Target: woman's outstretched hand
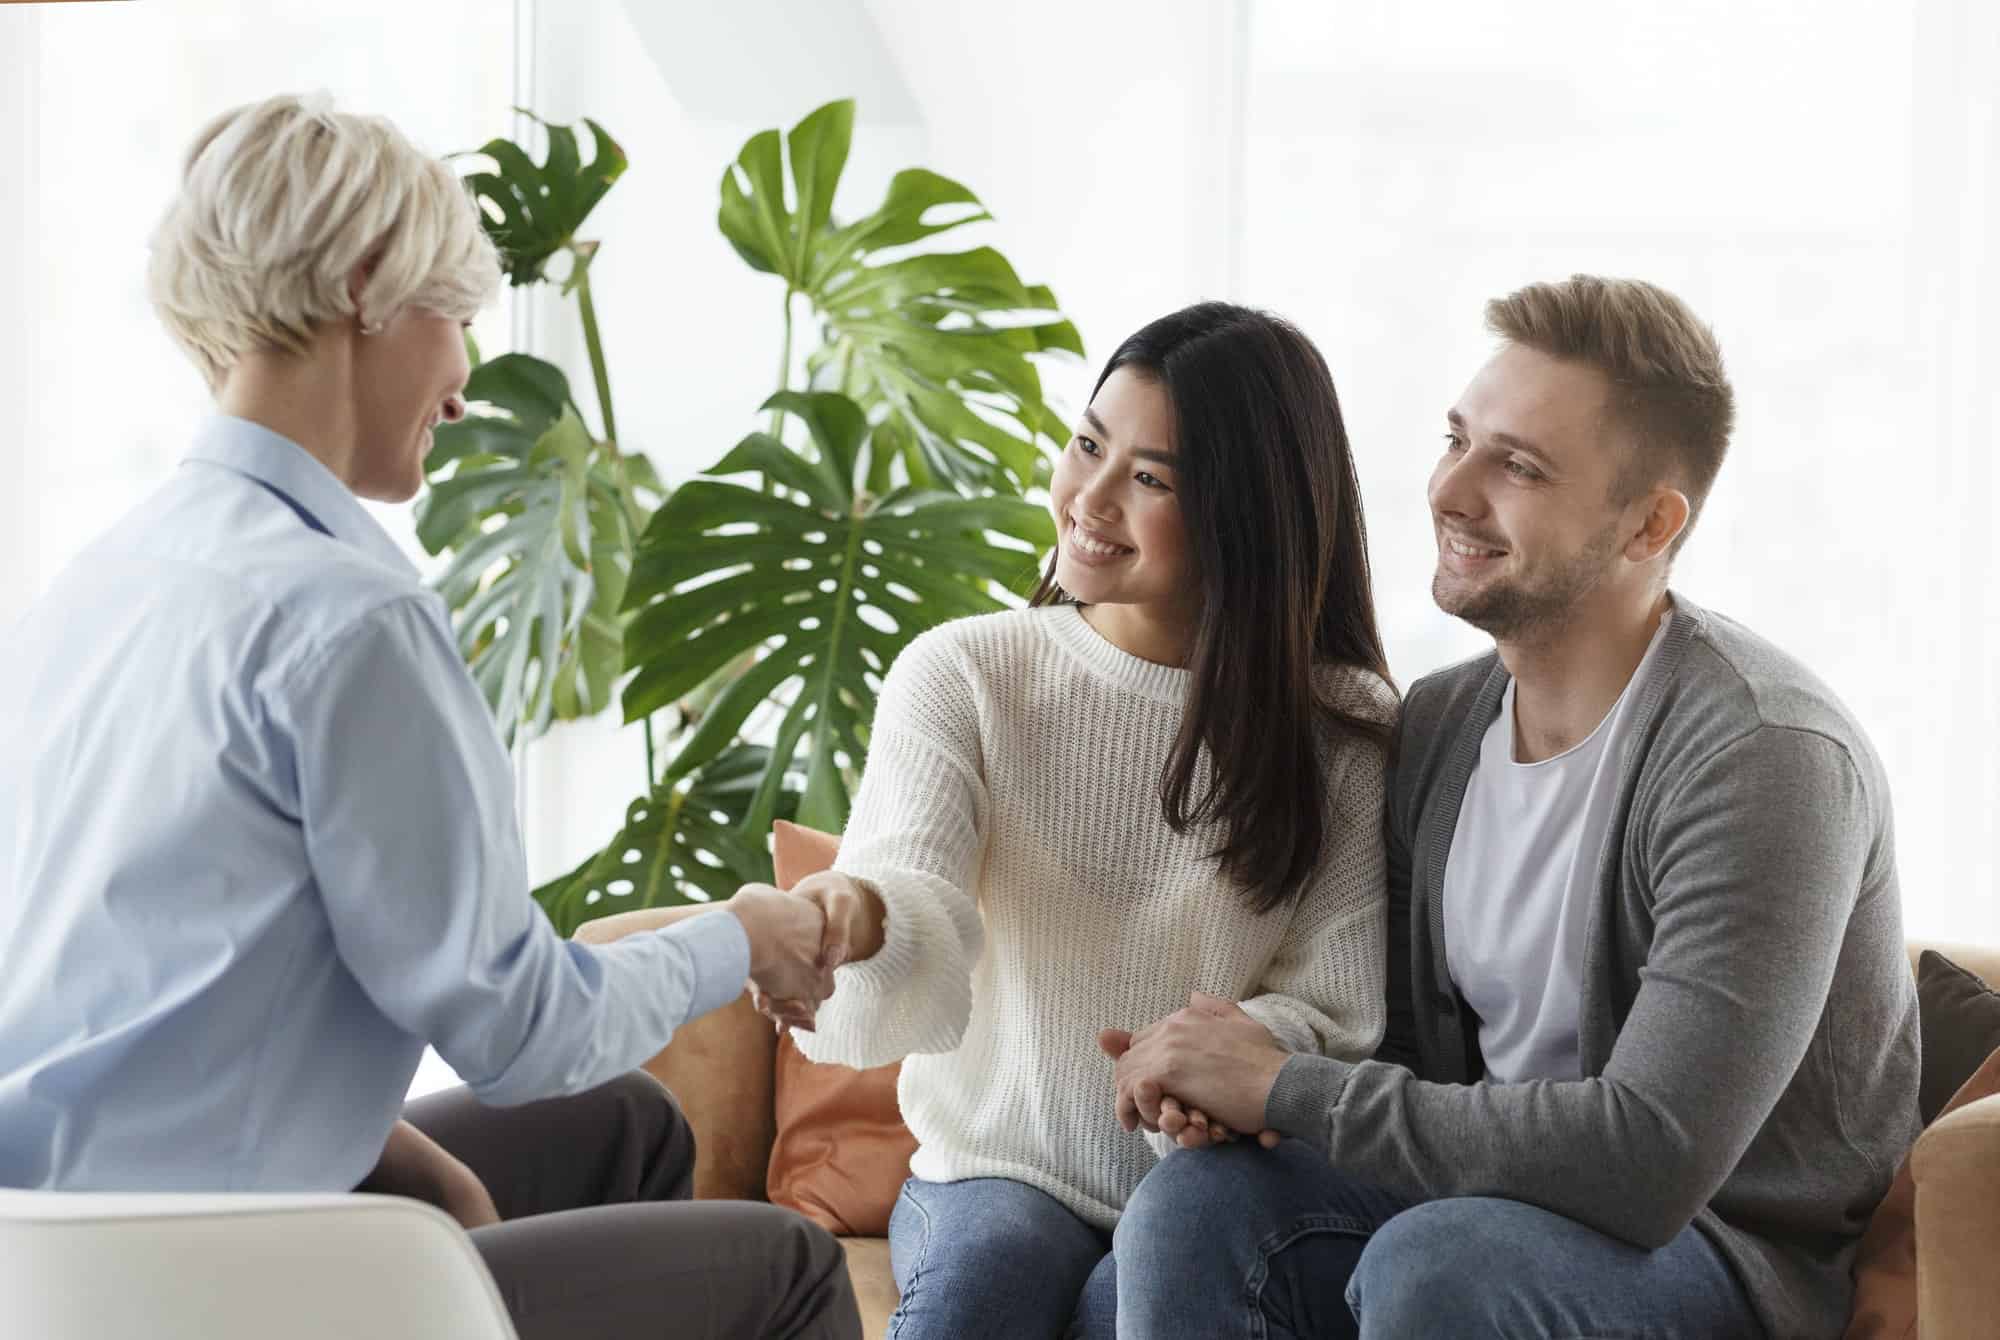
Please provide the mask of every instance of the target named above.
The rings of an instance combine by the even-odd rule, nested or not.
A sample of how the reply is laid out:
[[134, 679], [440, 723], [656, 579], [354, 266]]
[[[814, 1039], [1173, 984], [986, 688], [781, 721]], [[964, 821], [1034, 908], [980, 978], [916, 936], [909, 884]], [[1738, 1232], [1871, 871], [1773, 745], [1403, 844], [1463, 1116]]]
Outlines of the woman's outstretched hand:
[[[825, 871], [801, 879], [789, 893], [817, 907], [825, 917], [817, 964], [829, 976], [840, 965], [872, 958], [883, 946], [886, 928], [886, 909], [874, 885], [837, 871]], [[790, 1026], [812, 1031], [818, 1001], [764, 995], [753, 982], [753, 1004], [781, 1030]]]

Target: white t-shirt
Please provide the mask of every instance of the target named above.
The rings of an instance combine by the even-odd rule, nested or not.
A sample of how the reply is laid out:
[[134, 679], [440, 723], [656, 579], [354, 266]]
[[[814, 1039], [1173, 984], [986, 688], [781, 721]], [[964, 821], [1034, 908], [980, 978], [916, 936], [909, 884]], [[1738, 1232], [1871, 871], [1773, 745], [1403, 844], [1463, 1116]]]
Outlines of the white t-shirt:
[[1515, 761], [1515, 683], [1509, 682], [1465, 792], [1448, 861], [1443, 896], [1447, 961], [1455, 986], [1480, 1019], [1479, 1040], [1489, 1080], [1580, 1079], [1578, 1036], [1579, 987], [1586, 931], [1639, 686], [1655, 662], [1672, 614], [1668, 612], [1622, 694], [1590, 735], [1564, 753], [1532, 764]]

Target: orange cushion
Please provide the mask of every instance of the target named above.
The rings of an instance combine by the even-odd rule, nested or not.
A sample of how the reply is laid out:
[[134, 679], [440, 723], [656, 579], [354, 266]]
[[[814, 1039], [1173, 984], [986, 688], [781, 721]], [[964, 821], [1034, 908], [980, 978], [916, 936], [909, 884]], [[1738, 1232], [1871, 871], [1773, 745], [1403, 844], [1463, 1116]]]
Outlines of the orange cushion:
[[[777, 1045], [774, 1102], [776, 1132], [766, 1178], [769, 1201], [797, 1211], [838, 1235], [882, 1236], [917, 1144], [900, 1117], [895, 1091], [900, 1062], [864, 1070], [809, 1061], [786, 1034]], [[830, 869], [837, 855], [840, 838], [779, 820], [774, 825], [775, 883], [788, 889], [806, 876]]]
[[[1844, 1340], [1915, 1340], [1918, 1332], [1915, 1190], [1908, 1156], [1904, 1157], [1889, 1191], [1871, 1219], [1854, 1264], [1853, 1314]], [[2000, 1050], [1994, 1051], [1939, 1112], [1941, 1117], [1975, 1101], [2000, 1092]]]

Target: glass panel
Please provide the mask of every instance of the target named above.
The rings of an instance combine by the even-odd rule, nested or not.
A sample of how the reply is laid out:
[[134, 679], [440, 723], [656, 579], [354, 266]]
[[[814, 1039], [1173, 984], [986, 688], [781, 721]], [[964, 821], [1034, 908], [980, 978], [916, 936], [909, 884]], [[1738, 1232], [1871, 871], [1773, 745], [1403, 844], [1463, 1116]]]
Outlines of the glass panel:
[[[190, 0], [152, 0], [144, 5], [42, 6], [40, 29], [40, 353], [38, 450], [42, 453], [38, 575], [44, 588], [72, 556], [173, 469], [210, 402], [202, 379], [161, 328], [145, 298], [146, 239], [179, 180], [183, 154], [196, 131], [215, 113], [280, 92], [329, 91], [342, 111], [386, 115], [418, 144], [438, 154], [472, 147], [509, 130], [512, 78], [512, 12], [508, 6], [462, 0], [414, 5], [394, 0], [333, 0], [308, 6], [213, 5]], [[489, 354], [506, 348], [505, 302], [489, 310], [474, 331]], [[377, 517], [418, 558], [411, 508], [376, 508]]]
[[1435, 551], [1425, 493], [1449, 406], [1491, 350], [1481, 304], [1526, 282], [1582, 271], [1647, 278], [1678, 292], [1717, 330], [1739, 395], [1739, 425], [1730, 457], [1675, 578], [1692, 600], [1742, 620], [1820, 673], [1867, 728], [1893, 780], [1907, 926], [1911, 934], [1987, 940], [2000, 936], [1992, 663], [2000, 622], [1990, 575], [1996, 496], [1977, 359], [1995, 352], [1992, 209], [2000, 150], [1991, 136], [1993, 25], [1956, 0], [1897, 5], [1754, 6], [1704, 0], [1663, 8], [1571, 3], [1525, 7], [1450, 0], [1416, 6], [1379, 1], [1336, 5], [1258, 4], [1251, 37], [1244, 244], [1248, 297], [1294, 316], [1323, 346], [1339, 382], [1366, 494], [1378, 592], [1393, 667], [1404, 682], [1490, 643], [1440, 614], [1428, 596]]

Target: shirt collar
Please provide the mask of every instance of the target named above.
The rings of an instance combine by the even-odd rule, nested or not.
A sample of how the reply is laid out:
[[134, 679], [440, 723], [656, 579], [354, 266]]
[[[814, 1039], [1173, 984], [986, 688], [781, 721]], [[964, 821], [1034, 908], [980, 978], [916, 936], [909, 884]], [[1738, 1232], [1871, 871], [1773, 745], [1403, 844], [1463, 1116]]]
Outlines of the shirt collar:
[[218, 413], [203, 424], [186, 459], [222, 467], [275, 490], [311, 514], [335, 538], [404, 573], [418, 576], [416, 567], [350, 491], [325, 465], [292, 440], [249, 420]]

